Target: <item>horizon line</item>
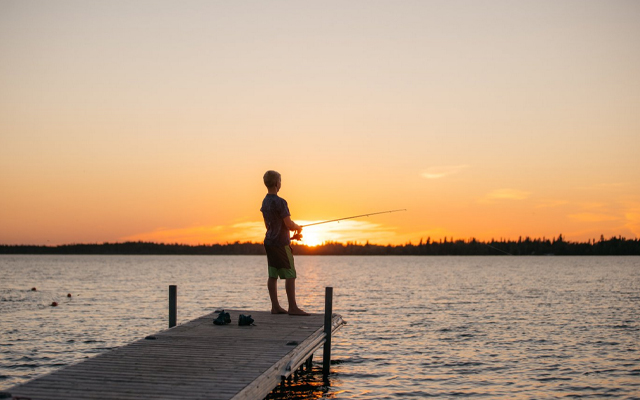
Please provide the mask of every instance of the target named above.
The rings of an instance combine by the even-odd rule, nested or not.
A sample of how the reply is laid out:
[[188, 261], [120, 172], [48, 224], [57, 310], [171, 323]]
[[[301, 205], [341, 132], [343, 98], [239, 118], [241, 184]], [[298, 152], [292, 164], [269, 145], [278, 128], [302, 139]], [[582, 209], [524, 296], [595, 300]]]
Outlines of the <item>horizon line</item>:
[[[613, 235], [608, 238], [601, 234], [599, 240], [593, 238], [586, 241], [578, 241], [566, 240], [562, 234], [547, 238], [546, 236], [538, 237], [524, 236], [520, 235], [518, 239], [504, 238], [487, 240], [483, 241], [474, 237], [466, 238], [457, 238], [444, 236], [433, 240], [430, 236], [426, 239], [420, 238], [415, 245], [413, 240], [400, 244], [386, 244], [372, 243], [367, 240], [365, 242], [355, 241], [348, 241], [344, 242], [336, 241], [326, 241], [321, 244], [315, 245], [310, 245], [291, 242], [291, 245], [307, 247], [319, 247], [327, 245], [358, 245], [363, 246], [367, 245], [389, 247], [414, 246], [424, 244], [429, 244], [452, 243], [461, 241], [466, 244], [470, 244], [474, 242], [481, 243], [503, 243], [524, 241], [528, 240], [533, 242], [538, 241], [562, 241], [567, 243], [588, 244], [611, 240], [616, 240], [635, 241], [640, 240], [638, 237], [632, 238], [628, 238], [621, 235]], [[52, 247], [50, 248], [69, 246], [102, 245], [143, 244], [196, 247], [205, 246], [224, 246], [242, 244], [249, 244], [262, 245], [262, 242], [244, 241], [205, 243], [195, 244], [146, 241], [141, 240], [135, 241], [128, 240], [126, 241], [116, 241], [73, 243], [66, 243], [53, 245], [47, 244], [4, 244], [0, 243], [0, 247]]]

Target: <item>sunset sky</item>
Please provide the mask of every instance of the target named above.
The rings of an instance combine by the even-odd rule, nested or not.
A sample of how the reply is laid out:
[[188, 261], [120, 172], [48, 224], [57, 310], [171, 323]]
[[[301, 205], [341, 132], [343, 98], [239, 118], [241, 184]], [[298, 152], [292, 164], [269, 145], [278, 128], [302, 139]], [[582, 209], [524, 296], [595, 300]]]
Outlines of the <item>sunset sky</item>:
[[288, 200], [293, 220], [300, 224], [399, 208], [407, 211], [311, 227], [302, 231], [309, 245], [329, 240], [398, 244], [445, 237], [486, 239], [563, 236], [569, 241], [621, 235], [632, 239], [640, 236], [640, 1], [632, 1], [294, 1], [0, 1], [0, 244], [58, 244], [137, 240], [202, 244], [262, 240], [265, 231], [259, 208], [266, 191], [261, 178], [268, 168], [283, 174], [281, 196]]

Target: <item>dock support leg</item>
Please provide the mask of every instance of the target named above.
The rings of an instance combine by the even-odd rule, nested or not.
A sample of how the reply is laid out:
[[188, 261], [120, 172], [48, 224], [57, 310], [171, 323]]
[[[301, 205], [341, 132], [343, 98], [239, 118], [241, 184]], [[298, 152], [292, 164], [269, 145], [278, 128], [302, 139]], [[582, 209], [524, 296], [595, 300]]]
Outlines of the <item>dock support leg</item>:
[[325, 341], [323, 351], [323, 379], [327, 380], [330, 370], [331, 348], [332, 320], [332, 303], [333, 287], [325, 287], [325, 310], [324, 323]]
[[170, 285], [169, 288], [169, 328], [176, 326], [177, 322], [177, 285]]
[[309, 358], [306, 361], [306, 367], [307, 371], [311, 371], [312, 369], [313, 354], [311, 354]]

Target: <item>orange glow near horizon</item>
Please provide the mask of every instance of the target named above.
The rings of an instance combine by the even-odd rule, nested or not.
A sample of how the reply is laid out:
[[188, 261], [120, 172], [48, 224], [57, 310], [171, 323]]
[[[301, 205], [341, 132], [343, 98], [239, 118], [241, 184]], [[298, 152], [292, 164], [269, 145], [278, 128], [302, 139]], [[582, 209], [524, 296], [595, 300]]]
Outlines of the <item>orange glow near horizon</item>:
[[640, 2], [590, 2], [586, 4], [503, 2], [498, 7], [470, 1], [462, 8], [451, 2], [368, 2], [356, 0], [322, 8], [310, 2], [286, 2], [276, 8], [260, 2], [193, 2], [188, 8], [174, 1], [158, 6], [151, 2], [80, 2], [74, 8], [63, 2], [0, 2], [0, 217], [0, 244], [50, 245], [138, 240], [167, 243], [204, 244], [263, 241], [265, 230], [259, 206], [266, 192], [261, 177], [270, 168], [283, 174], [281, 196], [287, 200], [293, 220], [300, 224], [405, 207], [407, 212], [374, 216], [304, 228], [302, 244], [317, 245], [329, 241], [396, 245], [448, 238], [477, 240], [562, 237], [575, 242], [607, 236], [640, 237], [640, 121], [636, 112], [640, 82], [640, 25], [632, 16], [640, 14]]
[[[228, 226], [198, 226], [176, 229], [157, 229], [153, 231], [119, 238], [118, 241], [139, 241], [165, 243], [178, 243], [191, 245], [242, 242], [252, 242], [261, 243], [264, 237], [265, 230], [263, 221], [255, 221], [253, 222], [241, 223]], [[296, 242], [303, 245], [314, 246], [320, 245], [326, 242], [338, 242], [342, 243], [353, 242], [364, 243], [368, 241], [382, 244], [393, 242], [394, 232], [390, 229], [384, 228], [377, 224], [352, 220], [303, 228], [303, 240]], [[300, 220], [296, 222], [302, 225], [318, 221], [308, 221]]]
[[[519, 230], [524, 218], [507, 221], [508, 217], [500, 217], [500, 213], [507, 213], [506, 204], [501, 204], [493, 215], [500, 224], [508, 229], [501, 230], [478, 230], [479, 234], [455, 229], [459, 225], [472, 227], [479, 223], [465, 218], [455, 218], [445, 215], [443, 225], [448, 223], [453, 229], [448, 229], [435, 225], [430, 229], [414, 229], [420, 225], [411, 225], [411, 221], [416, 219], [409, 211], [407, 217], [389, 221], [385, 224], [376, 222], [374, 217], [335, 222], [303, 228], [303, 240], [295, 243], [310, 246], [316, 246], [329, 242], [371, 244], [385, 245], [416, 244], [421, 240], [461, 239], [466, 240], [473, 238], [483, 241], [496, 240], [516, 240], [520, 237], [543, 238], [553, 238], [561, 234], [569, 241], [586, 241], [599, 238], [601, 234], [607, 238], [620, 235], [630, 238], [637, 238], [640, 231], [640, 212], [627, 212], [623, 220], [619, 218], [610, 218], [589, 214], [576, 216], [569, 214], [565, 218], [578, 226], [587, 224], [591, 228], [584, 230], [547, 231], [543, 223], [537, 227], [533, 220], [537, 215], [527, 219], [530, 227], [526, 234]], [[250, 242], [261, 243], [264, 237], [265, 229], [262, 220], [228, 225], [208, 226], [196, 226], [174, 229], [161, 228], [149, 232], [118, 238], [117, 241], [146, 241], [164, 243], [180, 243], [193, 245], [204, 244], [220, 244], [238, 242]], [[319, 221], [307, 220], [294, 220], [301, 226]], [[561, 218], [562, 213], [554, 209], [549, 218]], [[619, 226], [613, 229], [605, 227], [614, 219]], [[485, 200], [480, 198], [479, 203], [484, 204]], [[395, 224], [387, 225], [390, 221]]]

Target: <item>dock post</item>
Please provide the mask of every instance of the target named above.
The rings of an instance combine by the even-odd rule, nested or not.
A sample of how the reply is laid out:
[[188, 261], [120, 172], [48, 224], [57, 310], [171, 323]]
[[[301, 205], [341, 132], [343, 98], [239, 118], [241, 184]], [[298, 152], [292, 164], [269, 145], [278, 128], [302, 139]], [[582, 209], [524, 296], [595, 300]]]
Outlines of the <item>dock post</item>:
[[177, 285], [170, 285], [169, 288], [169, 328], [176, 326], [177, 322]]
[[325, 306], [324, 325], [325, 339], [323, 351], [323, 379], [327, 380], [330, 371], [331, 349], [332, 320], [332, 303], [333, 287], [325, 287]]
[[305, 365], [306, 363], [306, 369], [307, 371], [311, 371], [312, 370], [312, 366], [313, 354], [311, 354], [308, 359], [307, 358]]

